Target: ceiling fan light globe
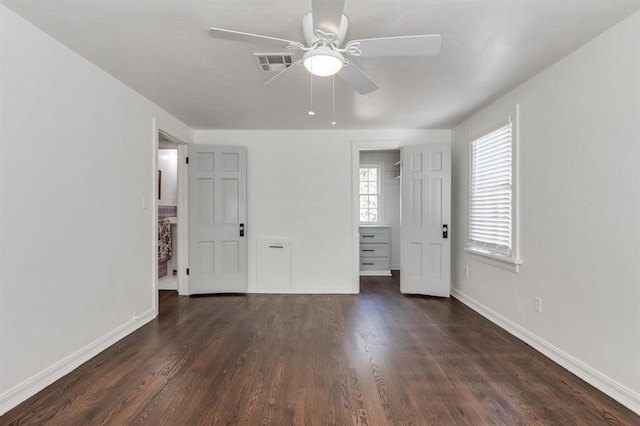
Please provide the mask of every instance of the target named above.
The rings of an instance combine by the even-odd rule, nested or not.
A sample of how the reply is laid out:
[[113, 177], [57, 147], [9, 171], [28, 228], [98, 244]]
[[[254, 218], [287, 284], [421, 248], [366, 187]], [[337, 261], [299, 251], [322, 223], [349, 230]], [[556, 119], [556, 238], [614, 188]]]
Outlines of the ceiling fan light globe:
[[341, 70], [344, 64], [344, 58], [340, 53], [333, 50], [326, 46], [321, 46], [313, 50], [306, 52], [303, 58], [303, 63], [306, 69], [312, 74], [321, 77], [332, 76]]

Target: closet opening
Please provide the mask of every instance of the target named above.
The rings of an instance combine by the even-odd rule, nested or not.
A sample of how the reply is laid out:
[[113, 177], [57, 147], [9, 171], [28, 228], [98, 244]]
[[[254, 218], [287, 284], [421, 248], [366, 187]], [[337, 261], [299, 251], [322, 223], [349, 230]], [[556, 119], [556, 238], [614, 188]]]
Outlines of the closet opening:
[[391, 271], [399, 271], [401, 264], [400, 235], [401, 228], [400, 205], [401, 199], [400, 170], [400, 150], [372, 150], [360, 151], [359, 158], [358, 207], [359, 235], [359, 276], [392, 276]]
[[353, 260], [352, 283], [355, 294], [360, 292], [361, 277], [376, 280], [378, 276], [382, 281], [393, 282], [387, 278], [392, 276], [398, 277], [402, 265], [401, 252], [401, 182], [400, 174], [401, 168], [400, 162], [402, 141], [390, 140], [365, 140], [363, 141], [352, 141], [352, 246]]

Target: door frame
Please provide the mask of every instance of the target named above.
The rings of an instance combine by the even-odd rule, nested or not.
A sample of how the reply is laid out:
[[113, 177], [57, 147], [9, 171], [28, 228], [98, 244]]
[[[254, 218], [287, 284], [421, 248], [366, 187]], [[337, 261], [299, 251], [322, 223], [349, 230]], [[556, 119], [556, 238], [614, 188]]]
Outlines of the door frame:
[[186, 271], [188, 264], [187, 258], [188, 254], [188, 208], [188, 185], [186, 161], [189, 141], [185, 141], [159, 126], [155, 117], [152, 124], [153, 132], [153, 147], [154, 151], [152, 163], [153, 201], [150, 205], [152, 209], [152, 225], [153, 229], [152, 258], [153, 305], [156, 317], [159, 311], [158, 258], [158, 202], [157, 196], [158, 192], [158, 185], [157, 172], [158, 168], [159, 138], [160, 134], [177, 145], [177, 184], [178, 188], [177, 213], [177, 236], [178, 240], [177, 247], [177, 264], [178, 294], [182, 296], [189, 295], [189, 285]]
[[359, 227], [360, 223], [359, 218], [359, 178], [360, 156], [360, 151], [395, 150], [401, 150], [406, 143], [402, 140], [355, 140], [351, 142], [352, 151], [351, 155], [352, 159], [352, 225], [352, 279], [351, 292], [356, 294], [360, 292], [360, 281], [359, 258], [360, 254], [359, 247]]

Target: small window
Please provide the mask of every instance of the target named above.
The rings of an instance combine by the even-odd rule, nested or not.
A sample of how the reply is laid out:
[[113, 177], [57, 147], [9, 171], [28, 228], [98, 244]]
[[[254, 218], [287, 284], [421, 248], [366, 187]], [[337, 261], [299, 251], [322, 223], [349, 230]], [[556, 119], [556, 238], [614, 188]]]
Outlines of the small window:
[[469, 202], [469, 240], [467, 250], [473, 253], [487, 256], [514, 264], [520, 263], [515, 252], [515, 205], [515, 143], [513, 118], [506, 121], [493, 130], [472, 141], [470, 145], [470, 179]]
[[359, 174], [360, 178], [359, 184], [360, 204], [360, 222], [365, 223], [376, 223], [380, 221], [380, 198], [381, 167], [377, 165], [361, 166]]

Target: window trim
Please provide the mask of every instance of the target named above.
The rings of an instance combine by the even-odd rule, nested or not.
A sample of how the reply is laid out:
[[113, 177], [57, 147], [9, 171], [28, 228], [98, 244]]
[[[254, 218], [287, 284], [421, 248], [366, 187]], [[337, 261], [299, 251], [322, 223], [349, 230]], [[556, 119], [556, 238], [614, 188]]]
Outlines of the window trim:
[[[519, 105], [515, 105], [514, 109], [481, 130], [469, 134], [468, 151], [468, 163], [467, 230], [467, 242], [464, 250], [472, 256], [474, 260], [514, 272], [519, 272], [519, 266], [523, 263], [520, 257], [519, 242], [519, 130]], [[472, 166], [472, 143], [510, 123], [512, 126], [511, 136], [512, 152], [512, 179], [511, 188], [512, 192], [511, 243], [511, 251], [508, 255], [498, 250], [493, 250], [487, 246], [474, 243], [470, 238], [471, 194]]]
[[[374, 221], [358, 222], [362, 225], [377, 225], [384, 224], [384, 193], [383, 189], [384, 179], [384, 161], [368, 160], [360, 163], [359, 168], [376, 167], [378, 170], [378, 220]], [[360, 193], [358, 189], [358, 198], [359, 200]], [[358, 184], [360, 181], [358, 178]], [[358, 208], [358, 213], [360, 210]]]

